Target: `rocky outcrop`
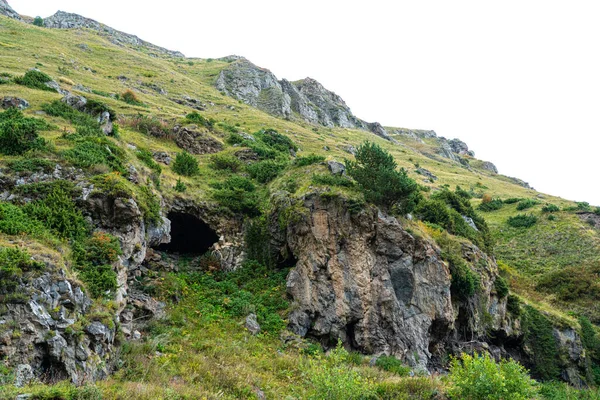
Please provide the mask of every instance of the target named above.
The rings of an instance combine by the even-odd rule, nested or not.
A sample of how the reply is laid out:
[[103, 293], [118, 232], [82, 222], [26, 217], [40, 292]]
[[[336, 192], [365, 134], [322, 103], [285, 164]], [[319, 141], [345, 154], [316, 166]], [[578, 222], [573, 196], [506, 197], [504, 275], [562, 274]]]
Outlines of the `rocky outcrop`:
[[6, 0], [0, 0], [0, 15], [2, 15], [18, 20], [22, 20], [21, 16], [16, 12], [12, 9]]
[[44, 19], [44, 24], [46, 28], [65, 29], [79, 29], [86, 28], [96, 31], [101, 35], [106, 37], [113, 43], [120, 46], [129, 46], [137, 49], [141, 48], [145, 48], [157, 54], [172, 57], [185, 57], [182, 53], [175, 51], [168, 50], [150, 43], [142, 40], [136, 36], [119, 31], [96, 21], [79, 15], [62, 11], [59, 11], [53, 15]]
[[218, 90], [251, 106], [256, 107], [272, 115], [286, 119], [299, 118], [309, 123], [332, 127], [350, 128], [367, 130], [387, 140], [395, 142], [382, 125], [378, 123], [368, 123], [354, 116], [349, 108], [341, 97], [325, 88], [316, 80], [309, 78], [293, 82], [284, 79], [279, 81], [271, 71], [258, 67], [242, 57], [227, 59], [231, 64], [222, 70], [215, 84]]
[[29, 107], [29, 102], [24, 99], [16, 97], [12, 97], [8, 96], [7, 97], [3, 97], [1, 101], [0, 100], [0, 105], [3, 109], [14, 108], [18, 108], [19, 110], [23, 110]]
[[108, 377], [116, 358], [116, 334], [114, 319], [94, 316], [93, 304], [78, 284], [68, 278], [65, 268], [55, 260], [45, 259], [46, 271], [39, 276], [29, 280], [21, 280], [17, 292], [22, 296], [22, 300], [7, 303], [0, 313], [0, 355], [9, 366], [14, 366], [17, 372], [16, 385], [23, 385], [35, 377], [49, 383], [67, 379], [79, 385]]
[[453, 139], [448, 141], [448, 143], [453, 152], [457, 154], [465, 156], [466, 155], [473, 157], [475, 156], [475, 153], [469, 149], [466, 143], [458, 139]]
[[[291, 312], [288, 318], [290, 330], [296, 334], [318, 340], [326, 346], [334, 346], [339, 339], [348, 347], [368, 354], [393, 355], [420, 371], [445, 369], [448, 355], [464, 352], [488, 352], [498, 359], [512, 357], [531, 368], [536, 364], [529, 337], [524, 333], [522, 316], [508, 311], [506, 294], [500, 296], [496, 287], [498, 269], [494, 259], [469, 242], [462, 242], [462, 258], [468, 267], [479, 279], [479, 287], [474, 294], [466, 298], [454, 291], [449, 266], [442, 258], [441, 251], [426, 235], [414, 233], [403, 223], [368, 206], [360, 210], [343, 199], [312, 193], [298, 199], [292, 199], [279, 192], [271, 199], [277, 210], [271, 216], [272, 245], [281, 254], [292, 254], [296, 263], [287, 278], [287, 289], [292, 301]], [[585, 352], [576, 330], [558, 325], [553, 328], [558, 352], [554, 361], [563, 372], [561, 377], [578, 386], [586, 372]]]
[[224, 149], [224, 147], [222, 143], [212, 137], [206, 129], [193, 126], [188, 126], [184, 127], [176, 126], [174, 130], [175, 137], [174, 138], [176, 144], [181, 148], [192, 154], [200, 155], [216, 153]]
[[490, 172], [495, 173], [493, 174], [498, 174], [498, 170], [496, 166], [491, 162], [487, 161], [483, 161], [481, 164], [481, 168]]

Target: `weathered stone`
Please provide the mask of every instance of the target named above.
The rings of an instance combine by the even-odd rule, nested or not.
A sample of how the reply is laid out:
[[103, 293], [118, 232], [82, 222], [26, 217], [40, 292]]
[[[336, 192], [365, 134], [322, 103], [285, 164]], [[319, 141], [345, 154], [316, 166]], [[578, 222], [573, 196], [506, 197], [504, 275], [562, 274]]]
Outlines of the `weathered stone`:
[[346, 169], [345, 165], [339, 162], [335, 161], [328, 161], [327, 164], [329, 171], [334, 175], [345, 175], [346, 173]]
[[192, 154], [196, 154], [196, 155], [216, 153], [222, 151], [224, 147], [222, 143], [213, 138], [206, 129], [196, 130], [186, 127], [175, 127], [174, 131], [175, 133], [175, 141], [178, 146]]
[[21, 387], [25, 386], [34, 381], [35, 377], [32, 367], [28, 364], [21, 364], [16, 367], [15, 373], [15, 387]]
[[70, 93], [68, 93], [60, 100], [65, 103], [71, 107], [79, 111], [84, 111], [87, 104], [87, 100], [85, 97], [77, 95]]
[[499, 173], [498, 172], [498, 170], [496, 166], [492, 163], [488, 161], [484, 161], [483, 163], [482, 161], [481, 168], [483, 169], [491, 172], [495, 174]]
[[0, 15], [2, 15], [18, 20], [22, 20], [21, 16], [15, 11], [11, 8], [6, 0], [0, 0]]
[[11, 97], [7, 96], [2, 99], [1, 103], [1, 107], [5, 109], [12, 108], [18, 108], [19, 110], [23, 110], [29, 107], [29, 103], [24, 99], [16, 97]]
[[109, 112], [108, 111], [104, 111], [98, 118], [98, 122], [102, 131], [105, 135], [109, 135], [113, 134], [113, 128], [114, 130], [113, 124], [111, 120], [111, 116]]
[[428, 178], [432, 181], [436, 181], [438, 179], [435, 175], [425, 168], [420, 167], [416, 169], [416, 171], [417, 173], [424, 176]]
[[154, 152], [153, 154], [153, 158], [158, 162], [162, 163], [169, 166], [172, 160], [171, 156], [168, 153], [161, 151], [158, 152]]
[[261, 331], [261, 328], [257, 321], [257, 316], [253, 313], [248, 315], [245, 322], [245, 326], [251, 334], [256, 335]]

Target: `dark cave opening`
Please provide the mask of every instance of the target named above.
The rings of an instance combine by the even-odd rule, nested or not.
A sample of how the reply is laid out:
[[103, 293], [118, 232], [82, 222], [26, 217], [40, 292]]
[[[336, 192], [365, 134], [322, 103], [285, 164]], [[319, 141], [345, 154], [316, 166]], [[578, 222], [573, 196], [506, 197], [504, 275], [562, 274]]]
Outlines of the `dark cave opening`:
[[40, 377], [43, 383], [52, 384], [69, 379], [69, 375], [63, 363], [51, 356], [47, 343], [35, 345], [42, 356], [39, 365]]
[[171, 222], [171, 242], [157, 246], [155, 250], [171, 253], [197, 255], [201, 255], [207, 252], [219, 239], [215, 231], [207, 224], [198, 218], [190, 214], [177, 212], [170, 212], [167, 217]]

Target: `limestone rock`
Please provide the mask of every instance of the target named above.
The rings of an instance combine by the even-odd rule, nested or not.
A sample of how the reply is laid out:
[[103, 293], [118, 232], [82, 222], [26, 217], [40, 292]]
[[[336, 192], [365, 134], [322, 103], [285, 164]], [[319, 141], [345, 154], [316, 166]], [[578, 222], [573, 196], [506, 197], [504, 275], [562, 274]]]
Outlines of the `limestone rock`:
[[189, 153], [199, 155], [216, 153], [222, 151], [224, 147], [222, 143], [211, 137], [206, 129], [197, 130], [186, 127], [174, 127], [175, 136], [175, 143], [181, 148], [189, 152]]
[[98, 122], [102, 131], [105, 135], [109, 135], [113, 134], [114, 127], [112, 122], [110, 113], [108, 111], [104, 111], [98, 118]]
[[247, 316], [245, 323], [245, 326], [251, 334], [256, 335], [261, 331], [261, 328], [257, 321], [257, 317], [256, 314], [252, 313]]
[[483, 163], [482, 161], [481, 168], [483, 169], [491, 172], [495, 174], [499, 173], [498, 172], [498, 170], [496, 166], [492, 163], [488, 161], [484, 161]]
[[166, 165], [170, 165], [172, 159], [169, 154], [165, 152], [160, 151], [158, 152], [154, 152], [153, 154], [153, 158], [158, 162], [162, 163]]
[[436, 181], [438, 178], [433, 173], [426, 169], [421, 167], [420, 167], [416, 169], [416, 171], [417, 173], [426, 177], [432, 181]]
[[136, 36], [119, 31], [96, 21], [76, 14], [59, 11], [53, 15], [44, 19], [45, 27], [59, 29], [78, 29], [85, 28], [93, 30], [106, 37], [113, 43], [122, 46], [130, 46], [137, 49], [142, 48], [146, 48], [158, 54], [171, 57], [185, 57], [182, 53], [165, 49], [142, 40]]
[[346, 173], [346, 169], [345, 165], [339, 162], [335, 161], [328, 161], [327, 164], [328, 168], [333, 175], [345, 175]]
[[470, 151], [466, 143], [458, 139], [453, 139], [449, 141], [448, 142], [453, 152], [460, 155], [468, 155], [472, 157], [476, 156], [475, 155], [473, 151]]
[[0, 0], [0, 15], [3, 15], [8, 17], [11, 18], [22, 21], [21, 17], [17, 12], [12, 9], [6, 0]]
[[5, 109], [12, 108], [18, 108], [19, 110], [23, 110], [29, 107], [29, 103], [24, 99], [16, 97], [12, 97], [9, 96], [2, 98], [1, 105], [1, 107]]
[[61, 100], [62, 102], [79, 111], [84, 111], [87, 104], [87, 100], [85, 97], [77, 95], [70, 93], [66, 94]]

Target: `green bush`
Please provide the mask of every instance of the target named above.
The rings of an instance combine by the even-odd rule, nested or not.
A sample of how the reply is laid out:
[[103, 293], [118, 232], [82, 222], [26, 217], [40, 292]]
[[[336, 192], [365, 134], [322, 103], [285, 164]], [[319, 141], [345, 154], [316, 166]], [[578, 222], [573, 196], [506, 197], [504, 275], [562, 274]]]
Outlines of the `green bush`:
[[252, 164], [247, 167], [247, 171], [252, 178], [257, 180], [260, 183], [267, 183], [271, 181], [277, 177], [281, 173], [286, 166], [282, 163], [271, 160], [265, 160]]
[[522, 198], [509, 198], [502, 201], [506, 204], [514, 204], [519, 202], [523, 200]]
[[138, 148], [136, 155], [139, 160], [143, 162], [146, 166], [159, 175], [162, 173], [162, 167], [154, 160], [152, 152], [146, 149]]
[[40, 271], [45, 267], [43, 263], [34, 261], [26, 251], [18, 248], [6, 248], [0, 247], [0, 295], [5, 295], [13, 292], [19, 284], [19, 280], [25, 272]]
[[519, 299], [516, 295], [508, 295], [507, 300], [507, 311], [513, 315], [515, 317], [519, 317], [521, 314], [521, 307], [520, 305], [521, 303]]
[[213, 193], [214, 199], [222, 206], [227, 208], [235, 213], [240, 213], [251, 217], [260, 215], [259, 198], [255, 185], [249, 180], [241, 176], [233, 175], [224, 182], [212, 185], [216, 189]]
[[495, 287], [497, 295], [500, 299], [504, 298], [508, 295], [509, 291], [509, 287], [508, 283], [503, 277], [499, 276], [498, 276], [495, 281]]
[[375, 363], [376, 366], [386, 371], [394, 373], [401, 376], [408, 376], [411, 370], [408, 366], [404, 365], [401, 361], [396, 358], [392, 356], [380, 356]]
[[137, 201], [146, 222], [156, 225], [161, 223], [161, 205], [159, 196], [155, 194], [149, 186], [139, 186], [139, 194], [137, 197]]
[[127, 171], [124, 165], [125, 154], [122, 149], [105, 137], [84, 137], [86, 138], [77, 139], [73, 148], [65, 151], [63, 154], [64, 158], [76, 166], [82, 168], [89, 168], [98, 165], [105, 165], [114, 171], [118, 172], [125, 175]]
[[263, 130], [258, 132], [254, 135], [257, 139], [274, 149], [281, 152], [287, 153], [291, 150], [297, 151], [299, 149], [292, 140], [286, 136], [279, 133], [275, 130], [271, 129]]
[[214, 169], [219, 170], [227, 170], [232, 172], [236, 172], [242, 167], [242, 163], [239, 159], [232, 155], [218, 154], [214, 154], [216, 155], [211, 156], [211, 162], [210, 166]]
[[196, 175], [200, 172], [198, 162], [195, 157], [185, 151], [178, 154], [177, 155], [172, 167], [174, 172], [180, 175], [185, 176], [192, 176]]
[[530, 378], [526, 369], [513, 360], [503, 360], [497, 363], [487, 354], [473, 356], [464, 353], [460, 358], [454, 358], [451, 362], [448, 378], [451, 383], [448, 394], [451, 399], [470, 400], [478, 400], [482, 399], [491, 400], [528, 400], [535, 397], [538, 391], [536, 382]]
[[33, 25], [40, 27], [44, 27], [44, 20], [40, 16], [36, 16], [33, 21]]
[[38, 237], [46, 236], [46, 227], [40, 222], [30, 216], [19, 207], [13, 204], [0, 202], [0, 232], [9, 235], [29, 235]]
[[531, 214], [519, 214], [508, 218], [507, 222], [509, 226], [516, 228], [530, 228], [538, 222], [538, 218]]
[[354, 182], [350, 179], [346, 177], [338, 175], [326, 174], [313, 174], [312, 179], [312, 183], [316, 185], [333, 186], [350, 187], [354, 187]]
[[366, 142], [357, 148], [356, 161], [346, 161], [347, 173], [355, 179], [363, 192], [367, 201], [388, 208], [395, 204], [402, 213], [407, 213], [412, 211], [420, 199], [417, 183], [409, 177], [405, 169], [397, 170], [397, 165], [392, 156], [378, 145], [374, 143]]
[[559, 363], [559, 351], [557, 342], [553, 332], [553, 326], [550, 320], [539, 311], [531, 306], [526, 305], [523, 312], [522, 325], [525, 345], [531, 350], [532, 374], [537, 378], [544, 380], [551, 380], [558, 379], [560, 374]]
[[503, 207], [504, 203], [502, 200], [498, 199], [494, 199], [491, 201], [487, 202], [483, 202], [478, 206], [478, 210], [486, 212], [495, 211], [500, 209]]
[[316, 164], [321, 163], [325, 161], [325, 157], [320, 155], [310, 154], [311, 155], [301, 157], [297, 157], [294, 162], [294, 165], [300, 167]]
[[201, 125], [206, 127], [207, 128], [212, 128], [214, 123], [213, 120], [210, 120], [204, 117], [197, 112], [195, 111], [194, 111], [186, 115], [186, 120], [192, 123], [200, 124]]
[[47, 86], [46, 87], [46, 83], [52, 81], [52, 78], [46, 74], [36, 69], [28, 70], [22, 77], [17, 77], [14, 79], [17, 84], [31, 88], [36, 89], [48, 91], [56, 92], [56, 90]]
[[304, 368], [305, 374], [305, 378], [310, 384], [310, 393], [306, 399], [319, 400], [325, 399], [332, 400], [349, 400], [370, 399], [375, 398], [375, 389], [373, 384], [354, 367], [348, 363], [348, 353], [339, 342], [337, 347], [329, 352], [326, 356], [317, 355], [306, 359]]
[[37, 149], [41, 149], [45, 147], [45, 140], [38, 135], [38, 131], [44, 124], [33, 118], [28, 118], [24, 117], [21, 111], [13, 108], [1, 113], [0, 114], [0, 154], [9, 155], [21, 155], [30, 150]]
[[557, 206], [553, 204], [547, 204], [542, 208], [542, 212], [546, 213], [550, 213], [559, 212], [560, 210], [561, 209]]
[[62, 239], [81, 240], [86, 236], [90, 230], [89, 226], [78, 207], [73, 200], [72, 193], [72, 184], [63, 181], [59, 181], [50, 187], [48, 194], [39, 199], [25, 205], [23, 209], [30, 217], [37, 220]]
[[462, 245], [457, 239], [451, 236], [446, 232], [442, 232], [434, 236], [436, 242], [442, 250], [441, 257], [449, 263], [451, 276], [451, 289], [452, 295], [457, 297], [462, 300], [467, 299], [475, 294], [481, 288], [481, 280], [478, 274], [474, 271], [471, 268], [463, 258], [462, 251]]
[[517, 205], [517, 210], [519, 210], [519, 211], [531, 208], [539, 204], [540, 203], [536, 200], [532, 199], [523, 199], [525, 200], [521, 200]]
[[118, 239], [110, 234], [99, 232], [95, 232], [92, 236], [73, 245], [75, 266], [90, 292], [93, 297], [97, 298], [106, 295], [114, 294], [117, 288], [117, 275], [113, 268], [112, 264], [118, 260], [118, 256], [122, 254], [120, 245]]
[[46, 159], [36, 158], [24, 158], [12, 161], [8, 163], [9, 170], [16, 172], [44, 172], [48, 173], [53, 171], [56, 165], [57, 164]]
[[568, 383], [552, 382], [541, 384], [540, 391], [541, 398], [547, 400], [600, 400], [600, 391], [597, 389], [589, 389], [579, 390], [572, 387], [567, 384]]
[[277, 263], [276, 254], [278, 253], [277, 249], [273, 248], [271, 244], [271, 235], [268, 228], [268, 219], [261, 217], [249, 222], [246, 227], [245, 231], [244, 240], [246, 247], [246, 256], [248, 260], [253, 260], [270, 268], [276, 267]]
[[131, 105], [142, 106], [145, 104], [139, 100], [137, 96], [132, 90], [129, 89], [125, 91], [125, 92], [121, 94], [120, 99], [126, 103]]
[[178, 179], [174, 188], [176, 192], [182, 193], [186, 191], [187, 189], [187, 187], [184, 182], [181, 181], [181, 179]]

